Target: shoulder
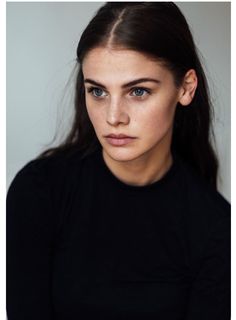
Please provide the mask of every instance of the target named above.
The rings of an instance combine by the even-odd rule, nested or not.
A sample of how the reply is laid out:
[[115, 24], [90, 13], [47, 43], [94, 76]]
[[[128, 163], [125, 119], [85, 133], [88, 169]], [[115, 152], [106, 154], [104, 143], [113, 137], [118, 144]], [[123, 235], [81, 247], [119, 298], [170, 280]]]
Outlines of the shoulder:
[[83, 172], [83, 168], [87, 162], [87, 157], [84, 158], [80, 151], [65, 152], [43, 158], [37, 158], [27, 163], [16, 175], [11, 183], [7, 193], [7, 203], [12, 205], [14, 203], [32, 203], [32, 205], [37, 202], [44, 203], [48, 206], [54, 207], [54, 211], [58, 211], [60, 207], [62, 208], [66, 202], [67, 202], [74, 190], [78, 189], [78, 184], [83, 182], [84, 178], [81, 179], [81, 172]]
[[180, 166], [178, 184], [179, 191], [182, 195], [181, 198], [183, 203], [181, 215], [187, 241], [187, 246], [192, 249], [189, 252], [189, 256], [195, 269], [197, 270], [207, 253], [208, 254], [212, 255], [214, 248], [224, 247], [224, 251], [228, 250], [231, 224], [231, 207], [229, 202], [216, 190], [201, 177], [185, 162], [181, 159], [178, 159]]
[[181, 159], [179, 159], [181, 176], [180, 177], [180, 183], [184, 192], [185, 200], [188, 207], [187, 211], [189, 214], [188, 220], [193, 224], [193, 228], [199, 226], [199, 222], [203, 227], [204, 225], [207, 232], [217, 224], [224, 221], [230, 221], [231, 208], [230, 203], [212, 186], [208, 183], [194, 171], [191, 166]]
[[[8, 221], [33, 221], [38, 222], [42, 226], [52, 226], [59, 230], [66, 206], [69, 201], [78, 180], [78, 176], [85, 160], [80, 152], [65, 152], [48, 157], [35, 159], [29, 162], [17, 173], [10, 186], [7, 193], [7, 211]], [[57, 221], [55, 225], [53, 221]]]
[[51, 156], [47, 156], [42, 158], [37, 158], [30, 161], [19, 170], [15, 176], [10, 186], [9, 190], [13, 188], [18, 185], [23, 186], [30, 183], [45, 183], [54, 184], [61, 180], [71, 172], [75, 173], [75, 171], [80, 169], [83, 159], [82, 153], [78, 151], [71, 152], [62, 152]]

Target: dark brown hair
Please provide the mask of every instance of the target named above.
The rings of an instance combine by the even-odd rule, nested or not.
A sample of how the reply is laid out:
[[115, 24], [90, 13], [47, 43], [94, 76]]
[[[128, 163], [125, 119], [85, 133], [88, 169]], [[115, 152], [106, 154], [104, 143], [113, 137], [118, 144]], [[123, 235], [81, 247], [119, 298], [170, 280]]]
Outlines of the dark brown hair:
[[195, 169], [199, 174], [216, 187], [217, 179], [218, 162], [210, 141], [213, 136], [211, 129], [212, 108], [210, 102], [206, 78], [188, 25], [185, 18], [177, 6], [171, 2], [108, 2], [99, 9], [84, 31], [80, 39], [77, 50], [77, 61], [79, 68], [76, 80], [75, 95], [75, 115], [72, 127], [65, 141], [57, 147], [45, 151], [40, 157], [44, 157], [68, 150], [81, 150], [85, 156], [100, 146], [86, 109], [85, 96], [82, 68], [83, 59], [90, 50], [96, 47], [107, 46], [129, 49], [141, 52], [157, 60], [164, 62], [167, 68], [173, 73], [176, 85], [180, 85], [186, 72], [190, 69], [195, 69], [198, 79], [198, 86], [194, 98], [189, 106], [184, 108], [178, 104], [176, 110], [171, 148]]

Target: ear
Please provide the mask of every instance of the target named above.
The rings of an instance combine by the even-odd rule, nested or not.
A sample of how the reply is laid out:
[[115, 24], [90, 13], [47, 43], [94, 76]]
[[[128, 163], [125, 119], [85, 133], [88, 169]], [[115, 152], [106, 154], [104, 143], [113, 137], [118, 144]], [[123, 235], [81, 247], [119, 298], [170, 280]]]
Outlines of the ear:
[[180, 90], [180, 94], [179, 99], [178, 101], [181, 105], [186, 106], [190, 104], [194, 97], [198, 82], [197, 76], [195, 71], [194, 69], [190, 69], [185, 75]]

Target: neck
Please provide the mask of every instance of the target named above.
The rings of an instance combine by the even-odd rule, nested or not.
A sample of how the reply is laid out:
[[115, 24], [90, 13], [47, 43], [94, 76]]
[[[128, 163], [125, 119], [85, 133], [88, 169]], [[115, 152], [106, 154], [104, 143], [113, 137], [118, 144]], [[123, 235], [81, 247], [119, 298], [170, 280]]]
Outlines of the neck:
[[155, 182], [161, 179], [170, 168], [173, 162], [173, 158], [170, 150], [156, 154], [152, 155], [153, 156], [144, 155], [140, 158], [129, 161], [117, 161], [109, 157], [103, 149], [103, 157], [106, 164], [111, 171], [118, 179], [127, 184], [137, 186], [142, 186], [150, 184]]

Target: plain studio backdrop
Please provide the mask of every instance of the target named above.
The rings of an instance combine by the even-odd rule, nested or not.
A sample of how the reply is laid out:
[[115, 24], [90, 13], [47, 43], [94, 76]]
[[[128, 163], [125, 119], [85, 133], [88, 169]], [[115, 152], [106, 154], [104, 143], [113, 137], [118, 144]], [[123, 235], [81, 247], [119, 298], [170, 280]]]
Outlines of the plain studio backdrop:
[[[16, 2], [7, 3], [7, 188], [17, 172], [28, 162], [38, 155], [52, 140], [57, 129], [62, 133], [66, 132], [71, 122], [73, 111], [73, 81], [76, 71], [74, 70], [77, 46], [81, 33], [98, 8], [104, 3], [102, 2]], [[200, 55], [209, 83], [210, 91], [215, 112], [214, 123], [217, 151], [220, 162], [220, 169], [219, 190], [230, 202], [230, 70], [230, 2], [176, 2], [188, 21], [196, 44], [199, 49]]]

